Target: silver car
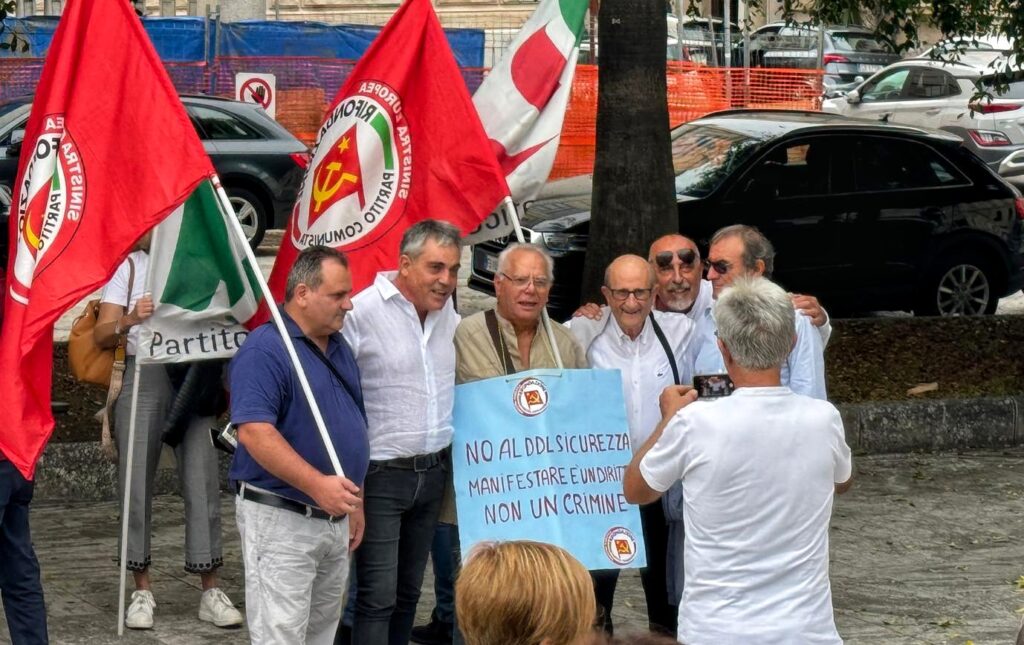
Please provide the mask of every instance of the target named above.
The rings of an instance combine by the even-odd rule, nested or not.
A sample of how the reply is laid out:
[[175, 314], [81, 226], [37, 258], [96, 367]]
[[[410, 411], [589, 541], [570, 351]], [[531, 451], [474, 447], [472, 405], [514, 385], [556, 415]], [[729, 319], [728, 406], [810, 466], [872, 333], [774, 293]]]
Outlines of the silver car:
[[[925, 58], [903, 60], [882, 70], [845, 95], [823, 101], [822, 111], [853, 117], [943, 130], [959, 135], [970, 149], [1007, 180], [1019, 186], [1024, 185], [1024, 80], [1012, 81], [1004, 94], [996, 94], [995, 73], [1009, 64], [1005, 56], [997, 50], [976, 50], [963, 52], [956, 63]], [[974, 101], [979, 89], [992, 94], [991, 100]]]

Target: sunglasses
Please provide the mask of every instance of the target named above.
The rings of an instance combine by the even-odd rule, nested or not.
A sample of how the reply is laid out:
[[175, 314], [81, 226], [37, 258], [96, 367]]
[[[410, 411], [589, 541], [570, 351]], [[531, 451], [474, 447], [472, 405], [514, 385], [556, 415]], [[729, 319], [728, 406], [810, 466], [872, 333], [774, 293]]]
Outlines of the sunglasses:
[[727, 274], [731, 268], [732, 264], [727, 261], [723, 260], [717, 261], [709, 261], [707, 264], [709, 268], [713, 268], [718, 274], [723, 275]]
[[658, 253], [653, 257], [657, 268], [663, 270], [671, 269], [674, 256], [678, 258], [681, 264], [685, 267], [690, 267], [697, 261], [697, 254], [695, 250], [687, 248], [688, 249], [680, 249], [674, 252], [670, 251], [666, 251]]
[[652, 290], [651, 288], [629, 289], [609, 289], [609, 290], [615, 300], [620, 301], [626, 301], [631, 295], [639, 302], [644, 302], [651, 296]]

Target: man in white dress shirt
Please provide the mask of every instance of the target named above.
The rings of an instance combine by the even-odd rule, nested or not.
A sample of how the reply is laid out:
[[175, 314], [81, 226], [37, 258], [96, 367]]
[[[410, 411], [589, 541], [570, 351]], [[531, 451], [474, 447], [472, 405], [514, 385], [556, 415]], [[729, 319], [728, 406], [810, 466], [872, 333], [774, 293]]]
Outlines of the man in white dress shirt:
[[[712, 295], [716, 300], [739, 276], [771, 278], [774, 265], [775, 251], [770, 242], [753, 226], [735, 225], [721, 229], [712, 237], [708, 257], [708, 279], [712, 287]], [[809, 317], [795, 316], [796, 341], [782, 368], [781, 377], [783, 385], [789, 386], [794, 392], [826, 400], [823, 336], [814, 329]], [[697, 334], [693, 346], [693, 374], [711, 374], [724, 373], [725, 365], [715, 335], [717, 324], [710, 308], [698, 313], [696, 320]]]
[[[660, 420], [657, 397], [666, 386], [687, 383], [691, 378], [685, 365], [687, 346], [695, 327], [689, 317], [652, 311], [658, 290], [654, 269], [648, 261], [638, 255], [623, 255], [612, 262], [606, 270], [602, 292], [606, 302], [597, 321], [584, 317], [576, 317], [567, 324], [585, 349], [591, 368], [618, 369], [621, 373], [631, 445], [635, 449], [643, 445]], [[648, 564], [641, 572], [650, 630], [675, 635], [678, 607], [669, 603], [666, 583], [666, 557], [668, 541], [668, 526], [660, 501], [640, 508]], [[605, 627], [610, 630], [610, 617], [619, 570], [607, 570], [594, 574], [595, 595], [605, 614]]]
[[834, 493], [844, 493], [851, 483], [852, 461], [838, 410], [827, 402], [796, 394], [781, 384], [781, 371], [792, 346], [795, 313], [784, 290], [762, 278], [740, 277], [718, 297], [713, 311], [718, 322], [718, 343], [727, 371], [737, 388], [731, 396], [707, 401], [697, 401], [696, 392], [686, 386], [667, 388], [660, 398], [662, 420], [647, 442], [636, 453], [625, 474], [624, 494], [631, 503], [651, 503], [676, 482], [682, 479], [686, 521], [685, 586], [680, 606], [678, 639], [688, 644], [793, 643], [842, 644], [834, 623], [829, 580], [828, 532]]
[[378, 273], [374, 284], [357, 295], [343, 331], [359, 366], [368, 424], [370, 463], [364, 485], [366, 529], [361, 547], [355, 553], [357, 585], [352, 642], [362, 645], [406, 645], [409, 641], [422, 581], [449, 470], [455, 376], [454, 332], [461, 320], [450, 299], [456, 287], [461, 251], [460, 232], [455, 226], [436, 220], [425, 220], [411, 227], [402, 238], [398, 271]]

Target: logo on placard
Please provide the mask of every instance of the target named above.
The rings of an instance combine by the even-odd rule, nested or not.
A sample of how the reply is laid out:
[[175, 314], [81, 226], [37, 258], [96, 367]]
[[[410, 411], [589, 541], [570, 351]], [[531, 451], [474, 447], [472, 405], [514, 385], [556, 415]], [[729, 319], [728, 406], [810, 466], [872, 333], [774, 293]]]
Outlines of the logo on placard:
[[412, 152], [409, 128], [404, 116], [401, 98], [396, 91], [384, 83], [368, 80], [360, 83], [356, 91], [339, 102], [329, 114], [322, 125], [296, 208], [293, 242], [299, 249], [318, 244], [339, 248], [357, 248], [374, 242], [395, 224], [405, 209], [411, 185]]
[[633, 561], [637, 553], [637, 542], [634, 535], [628, 528], [617, 526], [612, 528], [605, 534], [604, 541], [604, 551], [609, 560], [615, 564], [621, 566], [627, 565]]
[[543, 382], [536, 378], [530, 377], [519, 382], [513, 391], [513, 401], [516, 411], [524, 416], [535, 416], [541, 414], [547, 408], [549, 399], [547, 390]]
[[33, 279], [55, 261], [67, 247], [79, 226], [85, 204], [86, 185], [84, 169], [76, 145], [64, 124], [64, 115], [47, 115], [43, 120], [43, 130], [32, 147], [23, 147], [31, 156], [18, 189], [18, 203], [12, 206], [17, 215], [17, 246], [10, 292], [16, 301], [26, 304]]

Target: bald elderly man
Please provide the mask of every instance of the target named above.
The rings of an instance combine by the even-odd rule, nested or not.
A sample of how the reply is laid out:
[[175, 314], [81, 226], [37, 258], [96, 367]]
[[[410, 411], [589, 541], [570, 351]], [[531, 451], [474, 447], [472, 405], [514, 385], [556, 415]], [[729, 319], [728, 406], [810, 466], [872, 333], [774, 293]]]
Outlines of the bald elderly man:
[[[652, 263], [638, 255], [624, 255], [615, 259], [606, 270], [602, 292], [606, 304], [599, 309], [600, 315], [595, 319], [580, 316], [566, 323], [585, 350], [588, 363], [594, 368], [620, 369], [631, 444], [635, 450], [645, 443], [659, 422], [658, 396], [666, 386], [689, 383], [691, 376], [687, 361], [688, 347], [696, 327], [689, 317], [653, 310], [654, 304], [659, 297], [659, 286]], [[666, 556], [668, 549], [668, 525], [661, 501], [640, 507], [648, 565], [640, 571], [647, 605], [649, 629], [674, 636], [679, 608], [669, 603], [666, 582]], [[611, 632], [611, 613], [618, 570], [594, 573], [595, 594], [604, 611], [604, 628]]]

